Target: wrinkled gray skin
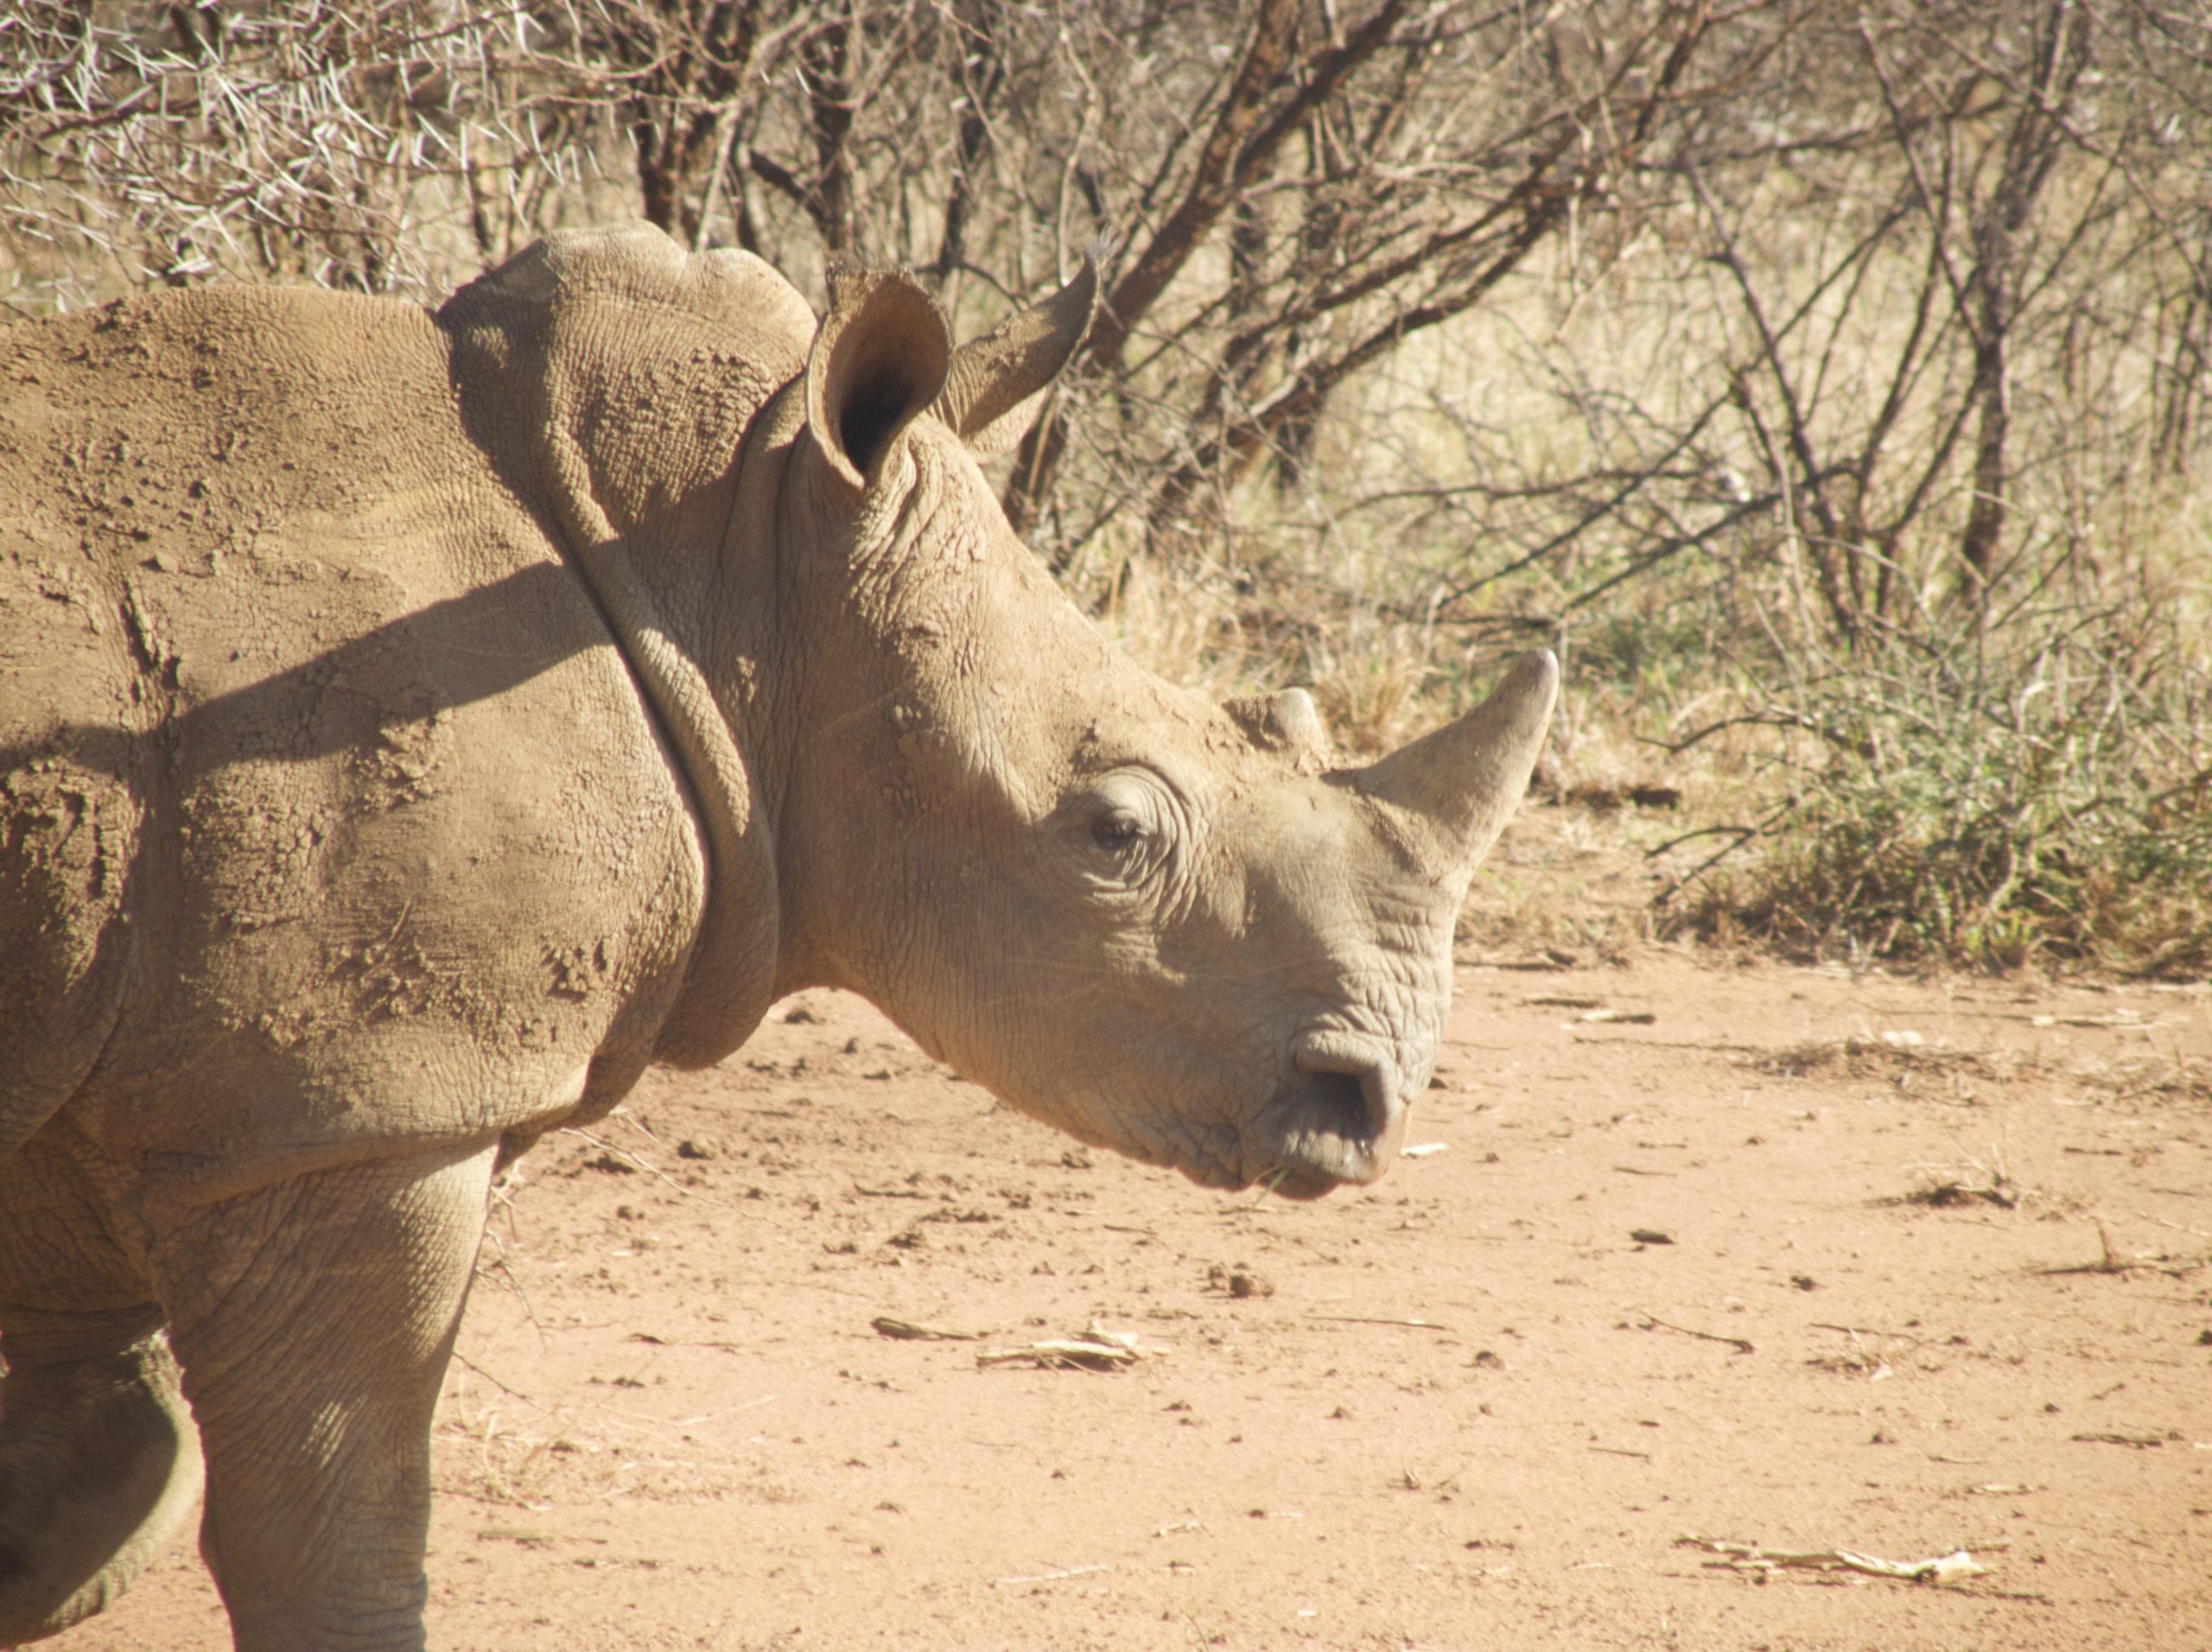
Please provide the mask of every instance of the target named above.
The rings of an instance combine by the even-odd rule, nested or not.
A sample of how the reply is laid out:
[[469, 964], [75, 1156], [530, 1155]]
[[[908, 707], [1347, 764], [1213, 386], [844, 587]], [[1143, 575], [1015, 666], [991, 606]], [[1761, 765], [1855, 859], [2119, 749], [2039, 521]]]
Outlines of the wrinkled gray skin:
[[100, 1608], [187, 1515], [206, 1476], [202, 1545], [245, 1649], [420, 1646], [429, 1418], [466, 1293], [494, 1166], [549, 1129], [602, 1114], [654, 1058], [696, 1066], [737, 1048], [777, 994], [821, 984], [862, 993], [961, 1072], [1074, 1134], [1231, 1189], [1262, 1179], [1300, 1197], [1382, 1173], [1430, 1070], [1448, 996], [1450, 931], [1472, 868], [1522, 790], [1554, 695], [1549, 656], [1522, 660], [1485, 708], [1367, 770], [1331, 770], [1304, 696], [1216, 708], [1114, 654], [1010, 533], [971, 454], [1009, 442], [1080, 338], [1092, 276], [957, 353], [932, 302], [902, 276], [841, 277], [825, 321], [757, 259], [683, 254], [655, 232], [628, 228], [549, 240], [427, 313], [302, 290], [198, 291], [0, 331], [0, 1644], [39, 1637]]

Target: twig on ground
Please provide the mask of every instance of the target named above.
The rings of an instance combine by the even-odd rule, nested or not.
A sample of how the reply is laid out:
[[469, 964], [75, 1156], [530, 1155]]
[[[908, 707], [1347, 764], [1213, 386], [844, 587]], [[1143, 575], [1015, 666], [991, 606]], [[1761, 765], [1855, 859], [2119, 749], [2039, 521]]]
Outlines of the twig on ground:
[[556, 1414], [550, 1408], [530, 1396], [513, 1388], [456, 1350], [450, 1357], [452, 1361], [464, 1367], [511, 1397], [549, 1415]]
[[2164, 1438], [2151, 1434], [2133, 1434], [2113, 1431], [2077, 1433], [2069, 1437], [2075, 1442], [2113, 1444], [2138, 1449], [2162, 1448], [2166, 1442]]
[[1133, 1365], [1152, 1350], [1140, 1349], [1135, 1334], [1107, 1331], [1095, 1325], [1077, 1335], [1067, 1337], [1042, 1339], [1020, 1347], [981, 1350], [976, 1357], [979, 1368], [1020, 1363], [1045, 1369], [1116, 1369]]
[[1924, 1343], [1927, 1339], [1912, 1332], [1817, 1321], [1808, 1323], [1810, 1328], [1827, 1330], [1851, 1336], [1865, 1336], [1885, 1337], [1916, 1344]]
[[1109, 1569], [1104, 1562], [1061, 1569], [1037, 1574], [1012, 1576], [994, 1579], [993, 1587], [1038, 1584], [1104, 1572]]
[[2195, 1272], [2207, 1265], [2208, 1258], [2177, 1258], [2164, 1253], [2123, 1257], [2114, 1250], [2106, 1225], [2101, 1220], [2096, 1223], [2102, 1253], [2098, 1260], [2082, 1263], [2052, 1266], [2038, 1270], [2047, 1277], [2081, 1274], [2126, 1274], [2137, 1271], [2156, 1271], [2177, 1277]]
[[927, 1325], [888, 1316], [879, 1316], [871, 1320], [871, 1326], [880, 1335], [893, 1339], [963, 1341], [980, 1340], [990, 1333], [981, 1331], [963, 1331]]
[[1664, 1321], [1642, 1309], [1634, 1309], [1645, 1321], [1644, 1329], [1664, 1329], [1696, 1338], [1732, 1346], [1739, 1353], [1749, 1354], [1756, 1351], [1753, 1343], [1746, 1339], [1696, 1330]]
[[626, 1160], [685, 1198], [697, 1199], [702, 1204], [727, 1208], [721, 1202], [704, 1195], [676, 1181], [649, 1160], [632, 1150], [616, 1146], [577, 1127], [563, 1127], [561, 1134], [576, 1137], [620, 1160]]
[[1986, 1574], [1986, 1570], [1963, 1548], [1920, 1561], [1899, 1562], [1838, 1548], [1821, 1550], [1783, 1550], [1689, 1534], [1676, 1539], [1677, 1546], [1702, 1549], [1723, 1558], [1706, 1564], [1758, 1574], [1788, 1566], [1820, 1571], [1846, 1570], [1865, 1575], [1919, 1583], [1947, 1584]]
[[619, 1104], [610, 1110], [608, 1116], [628, 1125], [640, 1133], [659, 1150], [668, 1152], [668, 1146], [626, 1105]]
[[689, 1339], [664, 1337], [649, 1332], [633, 1331], [629, 1334], [627, 1340], [658, 1346], [708, 1348], [734, 1353], [747, 1351], [746, 1344], [733, 1340], [719, 1339]]

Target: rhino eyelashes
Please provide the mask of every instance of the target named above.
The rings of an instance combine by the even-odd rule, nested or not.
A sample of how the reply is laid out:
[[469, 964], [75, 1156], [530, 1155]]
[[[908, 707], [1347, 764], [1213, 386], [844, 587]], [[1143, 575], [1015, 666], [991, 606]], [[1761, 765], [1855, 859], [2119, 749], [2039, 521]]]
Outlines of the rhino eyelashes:
[[1095, 820], [1090, 828], [1091, 841], [1103, 851], [1117, 855], [1125, 853], [1138, 844], [1147, 832], [1143, 823], [1128, 814], [1117, 811]]
[[1173, 860], [1178, 839], [1187, 836], [1187, 826], [1175, 796], [1165, 782], [1141, 769], [1131, 766], [1099, 776], [1069, 807], [1069, 827], [1082, 832], [1084, 841], [1109, 863], [1096, 872], [1130, 893], [1153, 883]]

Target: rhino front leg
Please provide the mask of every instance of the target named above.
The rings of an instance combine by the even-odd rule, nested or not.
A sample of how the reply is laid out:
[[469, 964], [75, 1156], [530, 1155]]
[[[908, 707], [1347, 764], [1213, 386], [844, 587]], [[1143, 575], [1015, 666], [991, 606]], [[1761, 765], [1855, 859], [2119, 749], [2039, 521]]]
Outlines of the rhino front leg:
[[0, 1306], [0, 1346], [10, 1369], [0, 1392], [0, 1646], [18, 1644], [57, 1632], [105, 1607], [170, 1540], [190, 1513], [201, 1489], [201, 1456], [156, 1308], [60, 1314]]
[[429, 1428], [480, 1242], [494, 1142], [307, 1175], [200, 1211], [157, 1246], [156, 1271], [208, 1464], [201, 1548], [226, 1603], [239, 1652], [306, 1652], [422, 1648], [429, 1491]]
[[0, 1352], [9, 1369], [0, 1385], [0, 1647], [39, 1638], [94, 1613], [120, 1594], [188, 1517], [201, 1485], [199, 1442], [181, 1399], [150, 1281], [117, 1235], [100, 1189], [98, 1153], [64, 1121], [57, 1120], [0, 1162]]

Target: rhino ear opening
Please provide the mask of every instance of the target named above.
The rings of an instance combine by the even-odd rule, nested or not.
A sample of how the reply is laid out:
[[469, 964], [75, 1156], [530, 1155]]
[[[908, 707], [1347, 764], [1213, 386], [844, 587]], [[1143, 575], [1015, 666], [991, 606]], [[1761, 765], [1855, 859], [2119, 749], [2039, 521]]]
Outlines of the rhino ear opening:
[[961, 346], [952, 357], [944, 391], [933, 410], [975, 452], [986, 454], [1007, 452], [1020, 441], [1041, 410], [1045, 395], [1083, 341], [1096, 308], [1098, 288], [1096, 260], [1086, 251], [1079, 273], [1056, 294], [1011, 316], [993, 331]]
[[1426, 819], [1438, 833], [1455, 864], [1471, 869], [1488, 849], [1525, 792], [1549, 724], [1560, 676], [1556, 659], [1548, 649], [1520, 655], [1487, 699], [1452, 723], [1389, 754], [1357, 773], [1356, 783], [1362, 791]]
[[806, 409], [815, 441], [836, 472], [855, 491], [866, 488], [911, 420], [936, 400], [944, 388], [951, 355], [950, 339], [942, 314], [933, 299], [904, 272], [861, 272], [839, 270], [830, 274], [831, 307], [817, 331], [806, 368]]

